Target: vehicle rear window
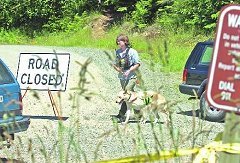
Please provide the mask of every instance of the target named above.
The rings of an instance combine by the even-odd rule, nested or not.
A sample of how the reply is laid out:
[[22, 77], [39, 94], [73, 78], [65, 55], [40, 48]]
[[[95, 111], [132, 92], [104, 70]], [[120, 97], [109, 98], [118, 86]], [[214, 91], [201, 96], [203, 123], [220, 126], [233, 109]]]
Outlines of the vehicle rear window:
[[5, 66], [1, 61], [0, 63], [0, 84], [7, 84], [14, 83], [14, 79], [13, 78]]
[[210, 46], [206, 46], [206, 48], [205, 48], [202, 56], [199, 63], [202, 64], [207, 64], [208, 65], [211, 61], [213, 49], [214, 48]]

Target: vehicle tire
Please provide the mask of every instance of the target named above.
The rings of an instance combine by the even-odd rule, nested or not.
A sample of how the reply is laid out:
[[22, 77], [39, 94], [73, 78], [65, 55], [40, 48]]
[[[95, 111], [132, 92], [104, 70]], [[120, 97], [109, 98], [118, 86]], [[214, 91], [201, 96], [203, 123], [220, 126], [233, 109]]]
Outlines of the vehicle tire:
[[201, 118], [202, 118], [209, 121], [216, 122], [220, 122], [224, 121], [225, 116], [226, 112], [222, 110], [212, 107], [210, 107], [206, 99], [206, 89], [202, 94], [200, 98], [200, 110]]

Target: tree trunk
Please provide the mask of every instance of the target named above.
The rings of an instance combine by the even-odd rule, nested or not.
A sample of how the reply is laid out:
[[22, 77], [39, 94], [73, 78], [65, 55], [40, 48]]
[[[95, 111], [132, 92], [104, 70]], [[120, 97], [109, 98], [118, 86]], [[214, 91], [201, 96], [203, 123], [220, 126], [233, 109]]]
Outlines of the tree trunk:
[[[240, 115], [236, 115], [235, 113], [227, 113], [225, 120], [225, 126], [223, 134], [222, 142], [225, 143], [240, 143]], [[240, 163], [240, 155], [238, 154], [232, 154], [224, 152], [220, 152], [219, 163], [227, 163], [225, 162], [234, 163]]]

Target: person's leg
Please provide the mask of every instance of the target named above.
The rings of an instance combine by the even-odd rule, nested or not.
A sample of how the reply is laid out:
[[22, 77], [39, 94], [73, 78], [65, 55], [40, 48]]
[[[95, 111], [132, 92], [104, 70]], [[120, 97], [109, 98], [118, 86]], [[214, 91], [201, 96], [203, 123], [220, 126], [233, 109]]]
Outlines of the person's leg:
[[120, 80], [120, 83], [123, 90], [125, 91], [127, 86], [129, 82], [129, 80]]
[[[115, 117], [120, 118], [122, 118], [123, 119], [125, 114], [127, 110], [127, 105], [125, 101], [123, 101], [120, 108], [118, 115]], [[126, 90], [126, 87], [129, 81], [127, 80], [120, 80], [120, 83], [123, 90]]]
[[121, 105], [121, 107], [118, 114], [120, 117], [124, 117], [125, 114], [127, 110], [127, 105], [125, 101], [123, 101]]
[[[136, 84], [136, 79], [132, 79], [130, 80], [120, 80], [121, 85], [123, 90], [127, 90], [134, 91], [134, 88]], [[124, 101], [121, 106], [121, 107], [117, 116], [120, 117], [124, 117], [124, 116], [126, 113], [127, 109], [127, 105], [125, 101]]]
[[129, 80], [126, 84], [125, 89], [133, 92], [136, 90], [134, 90], [136, 85], [136, 79], [133, 79]]

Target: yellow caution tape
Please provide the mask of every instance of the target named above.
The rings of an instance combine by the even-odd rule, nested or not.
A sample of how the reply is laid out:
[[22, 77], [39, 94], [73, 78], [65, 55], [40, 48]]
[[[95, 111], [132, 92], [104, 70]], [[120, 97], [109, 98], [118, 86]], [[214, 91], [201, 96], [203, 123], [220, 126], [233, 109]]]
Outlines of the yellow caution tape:
[[222, 144], [222, 142], [220, 141], [218, 142], [213, 142], [207, 145], [200, 149], [193, 162], [194, 163], [200, 163], [205, 161], [206, 160], [211, 163], [215, 163], [216, 161], [216, 152], [225, 152], [233, 154], [240, 154], [240, 143], [234, 143]]
[[98, 163], [114, 163], [133, 162], [151, 162], [161, 160], [166, 160], [171, 158], [183, 156], [192, 154], [196, 154], [196, 156], [193, 162], [194, 163], [199, 163], [207, 161], [211, 163], [215, 163], [216, 161], [216, 152], [225, 152], [233, 154], [240, 154], [240, 143], [234, 143], [224, 144], [220, 141], [217, 142], [215, 141], [209, 144], [208, 144], [201, 148], [196, 148], [187, 150], [183, 149], [178, 149], [177, 151], [171, 150], [173, 151], [159, 151], [161, 152], [155, 154], [143, 155], [128, 157], [117, 159], [101, 161], [95, 162]]
[[196, 153], [198, 153], [199, 149], [195, 148], [194, 149], [186, 150], [180, 149], [182, 150], [174, 151], [160, 151], [159, 153], [146, 155], [142, 155], [130, 157], [128, 157], [117, 159], [101, 161], [96, 162], [98, 163], [115, 163], [132, 162], [149, 162], [161, 160], [165, 160], [170, 158], [182, 156], [191, 154]]

